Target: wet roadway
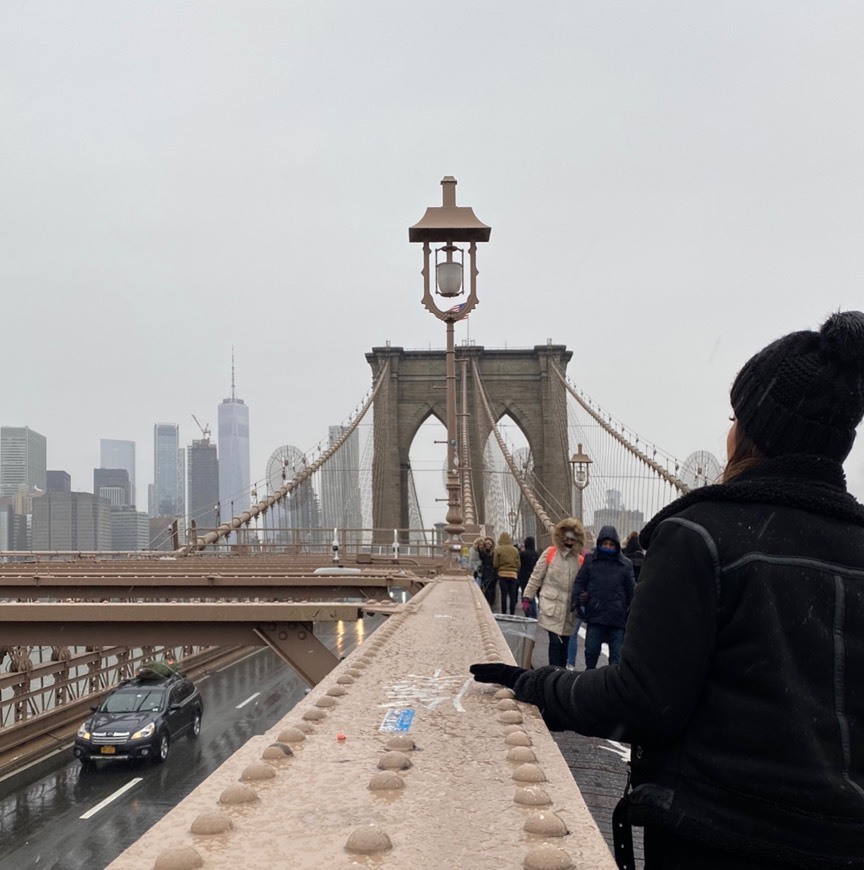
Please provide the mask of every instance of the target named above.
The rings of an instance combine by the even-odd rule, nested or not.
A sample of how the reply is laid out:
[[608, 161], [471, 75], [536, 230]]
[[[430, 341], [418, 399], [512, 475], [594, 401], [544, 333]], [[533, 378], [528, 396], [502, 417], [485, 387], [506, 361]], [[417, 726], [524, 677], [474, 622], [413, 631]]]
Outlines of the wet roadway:
[[[199, 739], [180, 738], [172, 747], [165, 764], [114, 762], [85, 769], [72, 756], [71, 745], [31, 767], [0, 780], [0, 870], [100, 870], [106, 866], [250, 738], [261, 733], [283, 718], [305, 693], [305, 684], [272, 651], [262, 649], [227, 667], [196, 680], [206, 705]], [[382, 621], [380, 617], [366, 617], [363, 622], [316, 626], [316, 635], [338, 655], [345, 656]]]

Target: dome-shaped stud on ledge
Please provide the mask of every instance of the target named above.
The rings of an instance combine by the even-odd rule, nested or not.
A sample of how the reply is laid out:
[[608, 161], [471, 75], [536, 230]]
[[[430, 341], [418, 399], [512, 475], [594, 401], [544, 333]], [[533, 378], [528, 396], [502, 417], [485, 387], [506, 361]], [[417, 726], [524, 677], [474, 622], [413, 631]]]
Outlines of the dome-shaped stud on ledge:
[[353, 831], [346, 842], [345, 849], [350, 852], [362, 854], [373, 854], [391, 849], [392, 844], [388, 835], [380, 828], [370, 825]]
[[290, 746], [284, 743], [273, 743], [264, 749], [261, 756], [262, 760], [283, 760], [290, 757], [293, 757], [294, 753]]
[[523, 830], [527, 833], [547, 837], [561, 837], [567, 835], [569, 832], [566, 825], [562, 819], [550, 811], [541, 811], [533, 813], [527, 818], [523, 826]]
[[223, 833], [233, 828], [233, 824], [230, 818], [225, 814], [219, 811], [211, 811], [200, 814], [192, 823], [190, 830], [191, 833], [199, 835], [213, 835]]
[[204, 866], [204, 862], [197, 850], [189, 846], [176, 846], [163, 851], [157, 858], [153, 866], [153, 870], [192, 870]]
[[393, 770], [382, 770], [373, 775], [369, 783], [368, 788], [374, 791], [379, 791], [398, 790], [405, 787], [405, 782], [401, 776]]
[[404, 770], [410, 768], [412, 764], [411, 760], [403, 752], [395, 751], [389, 751], [382, 754], [378, 761], [378, 768], [384, 770]]
[[529, 747], [533, 745], [531, 738], [523, 730], [514, 730], [505, 736], [505, 744], [509, 746], [520, 747]]
[[221, 794], [219, 799], [219, 803], [229, 805], [234, 805], [259, 801], [257, 794], [249, 787], [240, 783], [227, 786]]
[[551, 799], [546, 791], [542, 788], [538, 786], [529, 786], [516, 789], [514, 797], [514, 802], [521, 805], [532, 806], [544, 806], [552, 803]]
[[304, 732], [299, 728], [293, 726], [282, 730], [278, 735], [277, 740], [282, 743], [297, 743], [305, 741], [306, 737]]
[[520, 763], [533, 763], [537, 761], [534, 751], [526, 746], [515, 746], [509, 750], [506, 757], [508, 761]]
[[326, 712], [319, 708], [313, 708], [304, 712], [302, 718], [307, 721], [314, 722], [322, 720], [327, 716]]
[[523, 763], [513, 771], [512, 777], [514, 781], [521, 782], [545, 782], [547, 778], [543, 772], [536, 764], [528, 763]]
[[253, 762], [245, 767], [240, 777], [241, 781], [261, 781], [274, 778], [276, 775], [276, 771], [272, 766], [264, 762]]
[[524, 860], [523, 867], [527, 870], [572, 870], [575, 866], [569, 855], [564, 851], [556, 847], [547, 844], [543, 844], [529, 851]]

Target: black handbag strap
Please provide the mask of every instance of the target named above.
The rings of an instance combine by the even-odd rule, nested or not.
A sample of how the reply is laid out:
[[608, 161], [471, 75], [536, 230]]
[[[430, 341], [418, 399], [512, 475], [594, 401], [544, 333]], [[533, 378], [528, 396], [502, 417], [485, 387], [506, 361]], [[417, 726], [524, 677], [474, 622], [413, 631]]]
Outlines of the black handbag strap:
[[615, 807], [612, 818], [613, 826], [613, 836], [614, 856], [619, 870], [635, 870], [635, 859], [633, 845], [632, 826], [630, 816], [630, 802], [629, 797], [631, 781], [629, 770], [624, 794]]

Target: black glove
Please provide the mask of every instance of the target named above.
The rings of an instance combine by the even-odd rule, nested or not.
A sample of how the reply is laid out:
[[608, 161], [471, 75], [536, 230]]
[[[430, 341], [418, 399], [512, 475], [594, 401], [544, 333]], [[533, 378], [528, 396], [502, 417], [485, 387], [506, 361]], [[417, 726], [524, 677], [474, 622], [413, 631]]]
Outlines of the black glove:
[[497, 684], [513, 689], [517, 680], [522, 674], [526, 673], [525, 669], [501, 663], [478, 663], [471, 665], [469, 669], [477, 682]]

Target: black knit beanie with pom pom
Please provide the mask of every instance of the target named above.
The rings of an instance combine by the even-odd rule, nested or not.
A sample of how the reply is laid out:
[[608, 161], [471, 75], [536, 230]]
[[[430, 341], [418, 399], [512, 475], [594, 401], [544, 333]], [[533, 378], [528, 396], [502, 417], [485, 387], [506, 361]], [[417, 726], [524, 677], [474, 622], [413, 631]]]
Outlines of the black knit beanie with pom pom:
[[801, 331], [784, 336], [754, 355], [739, 372], [731, 391], [731, 403], [740, 426], [767, 458], [797, 453], [822, 456], [841, 462], [846, 458], [855, 440], [856, 428], [864, 416], [864, 312], [848, 311], [834, 314], [824, 323], [819, 332]]

